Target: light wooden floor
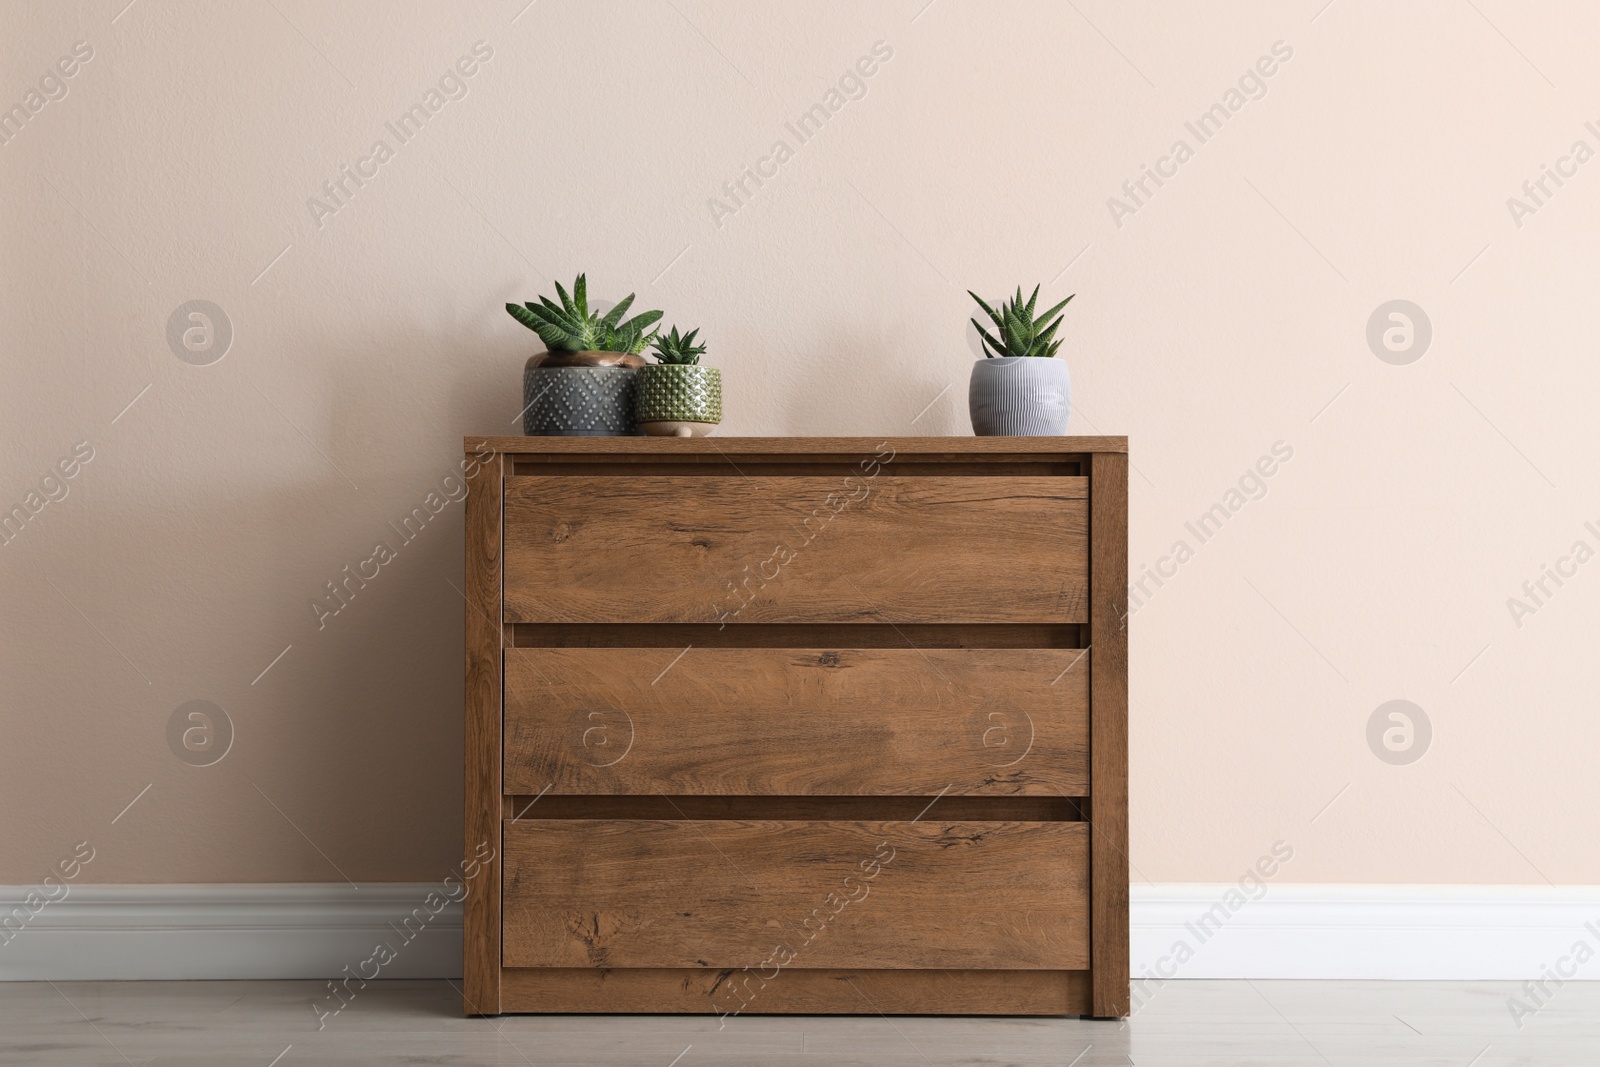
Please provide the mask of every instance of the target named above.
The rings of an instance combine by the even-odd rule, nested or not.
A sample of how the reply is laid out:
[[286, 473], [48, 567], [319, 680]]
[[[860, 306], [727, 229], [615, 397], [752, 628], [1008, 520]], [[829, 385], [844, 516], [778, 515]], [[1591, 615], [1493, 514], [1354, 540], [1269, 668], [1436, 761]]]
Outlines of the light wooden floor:
[[1198, 981], [1168, 983], [1126, 1024], [1068, 1019], [977, 1019], [926, 1017], [741, 1017], [719, 1029], [717, 1019], [658, 1016], [521, 1016], [472, 1021], [459, 1016], [459, 995], [449, 982], [373, 982], [319, 1032], [310, 1002], [326, 992], [322, 982], [0, 983], [0, 1064], [34, 1067], [135, 1064], [279, 1067], [344, 1064], [466, 1064], [697, 1067], [701, 1065], [1055, 1065], [1059, 1067], [1167, 1067], [1173, 1065], [1292, 1067], [1506, 1067], [1510, 1064], [1600, 1066], [1600, 983], [1567, 983], [1519, 1031], [1507, 1008], [1507, 998], [1522, 993], [1513, 983], [1246, 982]]

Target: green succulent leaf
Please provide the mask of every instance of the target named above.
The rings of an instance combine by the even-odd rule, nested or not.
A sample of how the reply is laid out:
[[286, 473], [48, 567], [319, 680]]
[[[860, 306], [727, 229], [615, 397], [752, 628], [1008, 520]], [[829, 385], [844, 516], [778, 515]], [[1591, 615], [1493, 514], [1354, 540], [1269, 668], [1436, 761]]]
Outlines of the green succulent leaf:
[[644, 330], [661, 317], [660, 311], [645, 312], [624, 323], [620, 321], [632, 304], [635, 294], [630, 294], [603, 316], [591, 312], [588, 305], [586, 275], [579, 274], [570, 293], [558, 281], [555, 286], [559, 301], [543, 296], [520, 307], [508, 303], [507, 311], [522, 324], [537, 333], [551, 352], [568, 352], [589, 350], [640, 353], [655, 335]]
[[615, 328], [634, 300], [635, 295], [630, 293], [615, 305], [600, 321], [609, 328]]
[[1073, 297], [1068, 297], [1041, 314], [1034, 314], [1041, 286], [1037, 285], [1025, 300], [1020, 285], [1012, 297], [1002, 302], [999, 312], [974, 292], [968, 292], [994, 323], [997, 332], [993, 335], [975, 318], [971, 320], [981, 339], [981, 345], [986, 357], [1053, 357], [1063, 342], [1055, 337], [1063, 318], [1059, 313]]
[[566, 309], [545, 297], [541, 297], [541, 302], [537, 305], [530, 302], [526, 305], [530, 310], [540, 315], [547, 321], [560, 323], [569, 330], [576, 329], [580, 320]]
[[1071, 300], [1075, 294], [1066, 298], [1050, 309], [1037, 316], [1036, 321], [1043, 321], [1048, 320], [1057, 315]]
[[975, 293], [969, 290], [969, 294], [980, 305], [997, 327], [1003, 327], [1003, 320], [1000, 314], [996, 312], [993, 308]]
[[662, 334], [657, 331], [652, 344], [660, 363], [672, 365], [692, 365], [698, 363], [700, 355], [704, 353], [706, 346], [702, 343], [698, 344], [694, 341], [698, 333], [698, 327], [681, 336], [675, 325], [668, 333]]
[[986, 356], [999, 356], [1004, 354], [1005, 346], [998, 341], [974, 318], [971, 322], [980, 335]]
[[539, 335], [549, 349], [559, 351], [567, 341], [569, 334], [566, 324], [552, 319], [543, 308], [536, 305], [520, 306], [513, 304], [506, 304], [507, 311], [519, 322]]
[[663, 312], [656, 310], [652, 310], [634, 317], [623, 324], [621, 328], [628, 329], [637, 328], [642, 332], [644, 328], [656, 323], [663, 317]]

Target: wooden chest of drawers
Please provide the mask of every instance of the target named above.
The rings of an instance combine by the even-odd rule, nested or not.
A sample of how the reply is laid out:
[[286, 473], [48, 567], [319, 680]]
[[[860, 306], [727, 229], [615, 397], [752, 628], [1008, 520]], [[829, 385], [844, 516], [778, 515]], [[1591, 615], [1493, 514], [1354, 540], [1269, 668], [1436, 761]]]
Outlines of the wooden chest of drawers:
[[466, 520], [465, 842], [469, 880], [465, 905], [464, 1006], [468, 1015], [513, 1012], [897, 1013], [1126, 1015], [1129, 1005], [1126, 706], [1127, 441], [1105, 438], [469, 438]]

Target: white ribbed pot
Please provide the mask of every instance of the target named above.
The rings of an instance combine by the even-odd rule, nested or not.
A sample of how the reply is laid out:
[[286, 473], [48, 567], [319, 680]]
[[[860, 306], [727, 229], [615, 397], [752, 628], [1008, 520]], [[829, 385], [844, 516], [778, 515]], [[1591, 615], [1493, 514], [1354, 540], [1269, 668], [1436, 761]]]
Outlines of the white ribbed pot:
[[1000, 357], [979, 359], [974, 364], [969, 387], [969, 411], [974, 433], [979, 436], [1057, 436], [1065, 434], [1070, 414], [1070, 379], [1067, 365], [1063, 360], [1043, 357]]

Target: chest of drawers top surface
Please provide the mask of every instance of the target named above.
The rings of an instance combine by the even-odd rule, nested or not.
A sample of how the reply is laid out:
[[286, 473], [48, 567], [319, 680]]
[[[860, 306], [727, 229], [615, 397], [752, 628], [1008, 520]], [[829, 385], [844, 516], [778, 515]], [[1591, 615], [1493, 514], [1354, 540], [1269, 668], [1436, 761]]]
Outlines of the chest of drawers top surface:
[[644, 436], [630, 437], [545, 437], [470, 435], [463, 438], [464, 452], [557, 455], [633, 455], [663, 458], [699, 455], [844, 456], [873, 454], [887, 443], [900, 455], [941, 455], [959, 457], [1002, 455], [1035, 456], [1096, 453], [1127, 453], [1129, 440], [1124, 436], [992, 437], [794, 437], [790, 436], [673, 438]]
[[879, 1011], [1119, 1015], [1127, 1011], [1126, 718], [1126, 438], [559, 438], [467, 437], [466, 853], [482, 868], [467, 898], [464, 1004], [469, 1015], [513, 1011], [869, 1011], [843, 992], [869, 989]]

